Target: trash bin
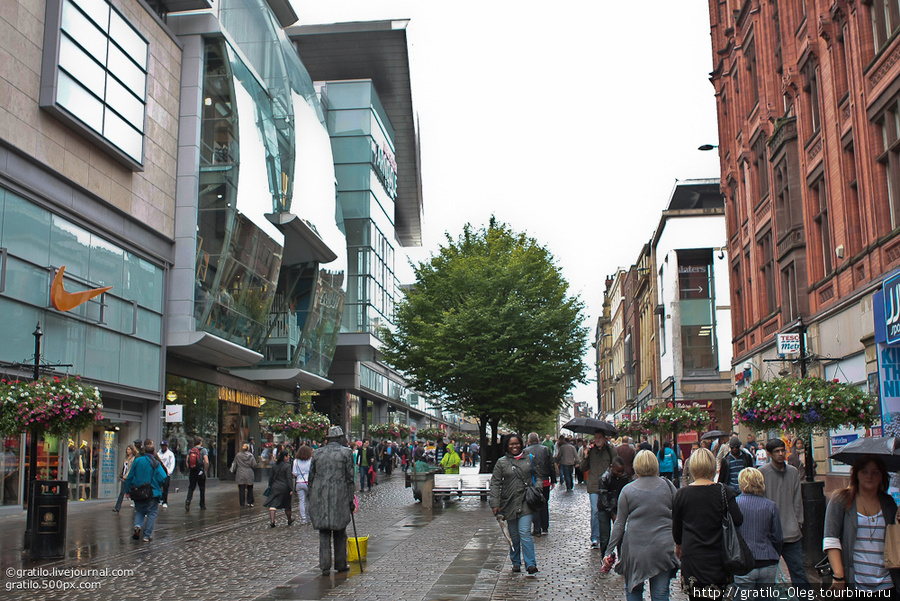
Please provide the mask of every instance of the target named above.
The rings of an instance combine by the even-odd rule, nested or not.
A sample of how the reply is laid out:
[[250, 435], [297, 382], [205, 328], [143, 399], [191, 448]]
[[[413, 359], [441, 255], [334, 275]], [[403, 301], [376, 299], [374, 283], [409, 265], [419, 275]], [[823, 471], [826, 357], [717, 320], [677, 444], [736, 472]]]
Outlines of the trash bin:
[[30, 553], [32, 559], [60, 558], [65, 556], [66, 546], [66, 532], [68, 489], [68, 481], [37, 480], [32, 483], [32, 513]]

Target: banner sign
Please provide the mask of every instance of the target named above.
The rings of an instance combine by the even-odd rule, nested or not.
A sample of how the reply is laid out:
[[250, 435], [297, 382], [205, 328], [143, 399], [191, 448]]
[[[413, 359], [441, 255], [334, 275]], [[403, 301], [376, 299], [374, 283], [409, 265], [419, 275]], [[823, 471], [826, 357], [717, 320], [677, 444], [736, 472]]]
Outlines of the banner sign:
[[898, 273], [883, 281], [884, 322], [885, 326], [887, 344], [891, 344], [900, 342], [900, 273]]

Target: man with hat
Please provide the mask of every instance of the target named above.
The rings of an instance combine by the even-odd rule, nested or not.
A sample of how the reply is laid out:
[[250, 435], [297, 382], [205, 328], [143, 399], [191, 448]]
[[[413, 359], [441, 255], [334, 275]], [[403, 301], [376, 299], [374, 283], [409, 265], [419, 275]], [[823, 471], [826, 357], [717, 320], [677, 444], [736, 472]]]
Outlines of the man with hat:
[[313, 527], [319, 530], [319, 567], [322, 571], [323, 576], [329, 576], [332, 565], [332, 540], [334, 547], [334, 566], [337, 572], [349, 572], [347, 557], [347, 536], [346, 529], [352, 518], [352, 513], [355, 509], [354, 496], [355, 485], [352, 452], [344, 446], [344, 434], [341, 426], [332, 426], [327, 433], [327, 445], [314, 451], [308, 475], [309, 497], [309, 517]]
[[740, 439], [736, 436], [732, 436], [729, 442], [730, 452], [725, 455], [720, 462], [719, 477], [719, 483], [729, 487], [737, 494], [740, 494], [740, 489], [738, 483], [739, 474], [741, 470], [748, 467], [752, 467], [754, 461], [752, 457], [742, 450]]
[[175, 464], [175, 454], [169, 449], [167, 441], [163, 440], [160, 444], [160, 450], [157, 455], [165, 470], [167, 475], [162, 487], [161, 508], [167, 509], [167, 503], [169, 487]]

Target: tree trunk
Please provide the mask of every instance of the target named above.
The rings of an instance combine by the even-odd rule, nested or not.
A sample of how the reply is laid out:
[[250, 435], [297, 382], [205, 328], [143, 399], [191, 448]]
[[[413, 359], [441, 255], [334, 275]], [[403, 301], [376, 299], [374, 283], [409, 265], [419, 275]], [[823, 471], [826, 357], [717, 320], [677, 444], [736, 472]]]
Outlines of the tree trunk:
[[489, 446], [487, 444], [487, 435], [486, 431], [487, 427], [487, 415], [482, 415], [477, 418], [479, 430], [479, 446], [481, 453], [481, 459], [479, 468], [481, 473], [487, 473], [486, 467], [488, 463], [487, 459]]

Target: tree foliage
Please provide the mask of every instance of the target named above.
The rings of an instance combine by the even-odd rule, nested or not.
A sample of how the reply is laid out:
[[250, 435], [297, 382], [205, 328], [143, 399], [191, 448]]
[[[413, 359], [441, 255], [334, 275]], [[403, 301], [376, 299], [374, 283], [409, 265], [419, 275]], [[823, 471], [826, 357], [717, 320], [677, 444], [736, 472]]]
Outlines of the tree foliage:
[[480, 420], [482, 436], [489, 422], [495, 435], [500, 422], [516, 423], [515, 415], [526, 411], [544, 415], [555, 413], [574, 382], [583, 382], [587, 371], [582, 359], [587, 341], [587, 329], [582, 326], [583, 302], [568, 295], [568, 286], [549, 251], [531, 238], [511, 231], [505, 224], [497, 224], [492, 217], [489, 226], [476, 231], [469, 224], [455, 241], [448, 234], [446, 244], [429, 260], [414, 267], [417, 281], [397, 306], [395, 332], [383, 332], [385, 361], [405, 374], [411, 387], [432, 397], [434, 404], [447, 411], [468, 414]]

